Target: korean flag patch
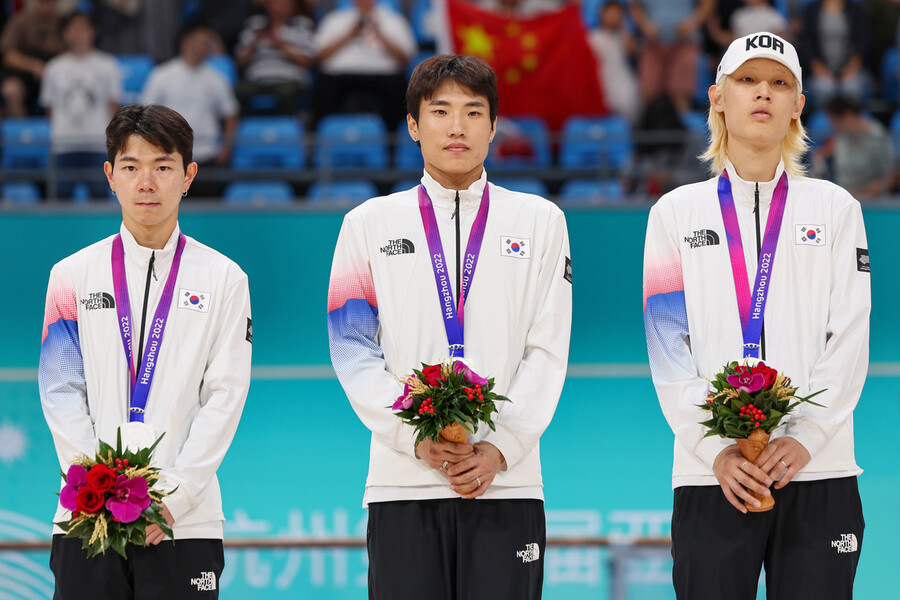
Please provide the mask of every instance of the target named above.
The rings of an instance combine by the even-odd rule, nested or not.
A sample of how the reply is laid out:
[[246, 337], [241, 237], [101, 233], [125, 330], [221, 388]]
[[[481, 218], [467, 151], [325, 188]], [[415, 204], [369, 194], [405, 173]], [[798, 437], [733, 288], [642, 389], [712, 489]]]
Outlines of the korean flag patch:
[[530, 244], [530, 239], [508, 236], [501, 236], [501, 256], [523, 259], [530, 259], [531, 255]]
[[209, 312], [209, 306], [211, 298], [210, 293], [180, 288], [177, 303], [179, 308], [205, 313]]
[[824, 246], [826, 242], [824, 225], [796, 225], [795, 242], [797, 245], [818, 246]]

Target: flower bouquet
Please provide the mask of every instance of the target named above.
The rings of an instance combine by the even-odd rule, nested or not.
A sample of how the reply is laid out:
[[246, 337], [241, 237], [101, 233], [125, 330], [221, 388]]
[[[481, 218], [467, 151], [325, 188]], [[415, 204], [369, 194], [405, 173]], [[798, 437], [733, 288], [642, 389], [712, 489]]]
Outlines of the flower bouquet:
[[[428, 438], [438, 442], [440, 438], [459, 443], [467, 443], [467, 433], [475, 433], [482, 422], [495, 431], [492, 415], [497, 410], [495, 402], [510, 401], [506, 397], [493, 392], [494, 378], [484, 379], [460, 360], [452, 360], [433, 365], [422, 365], [422, 370], [414, 370], [413, 374], [399, 378], [404, 385], [404, 391], [391, 407], [403, 421], [416, 428], [416, 444]], [[459, 490], [461, 494], [472, 490]]]
[[172, 539], [172, 531], [162, 514], [160, 501], [170, 494], [151, 488], [162, 477], [158, 469], [150, 464], [151, 454], [163, 436], [161, 435], [151, 447], [134, 452], [127, 448], [122, 450], [121, 430], [119, 430], [115, 449], [101, 440], [94, 460], [83, 454], [63, 474], [66, 484], [60, 492], [60, 504], [72, 513], [70, 520], [54, 523], [66, 532], [66, 537], [80, 538], [90, 558], [111, 548], [127, 559], [125, 549], [127, 543], [146, 546], [145, 535], [147, 524], [155, 524]]
[[[745, 459], [753, 463], [768, 444], [771, 432], [780, 425], [782, 418], [802, 402], [808, 402], [816, 406], [823, 407], [810, 399], [826, 390], [820, 390], [805, 397], [795, 396], [797, 388], [791, 385], [791, 379], [762, 362], [745, 359], [741, 365], [735, 361], [725, 366], [710, 383], [714, 389], [708, 395], [706, 402], [698, 407], [713, 414], [712, 418], [701, 423], [710, 429], [704, 437], [718, 435], [722, 437], [735, 439]], [[761, 512], [774, 508], [774, 499], [770, 496], [760, 496], [751, 492], [762, 504], [757, 508], [745, 502], [748, 511]]]

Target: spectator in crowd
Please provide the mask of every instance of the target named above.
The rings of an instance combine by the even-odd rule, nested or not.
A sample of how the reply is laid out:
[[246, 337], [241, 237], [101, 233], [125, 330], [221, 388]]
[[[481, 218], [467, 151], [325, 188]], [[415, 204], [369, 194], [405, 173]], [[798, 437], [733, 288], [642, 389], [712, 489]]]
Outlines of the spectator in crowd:
[[98, 21], [99, 30], [102, 34], [98, 42], [100, 49], [113, 54], [145, 54], [151, 56], [157, 64], [173, 58], [178, 53], [178, 34], [181, 23], [182, 0], [94, 0], [95, 11]]
[[[76, 12], [65, 19], [62, 25], [62, 34], [66, 52], [50, 60], [47, 64], [42, 81], [40, 102], [50, 116], [52, 149], [59, 175], [55, 197], [62, 199], [71, 198], [76, 180], [82, 180], [87, 184], [91, 196], [95, 198], [107, 198], [108, 183], [98, 167], [106, 161], [105, 132], [107, 124], [118, 108], [122, 91], [121, 76], [117, 62], [114, 57], [95, 48], [96, 29], [88, 13]], [[92, 176], [85, 179], [72, 170], [79, 170]]]
[[643, 39], [638, 65], [640, 86], [644, 102], [648, 103], [661, 95], [667, 94], [680, 112], [690, 108], [691, 99], [696, 87], [698, 58], [700, 49], [700, 29], [714, 7], [714, 0], [631, 0], [630, 4], [632, 16]]
[[808, 77], [808, 88], [816, 107], [824, 107], [832, 97], [839, 95], [860, 100], [865, 90], [866, 80], [864, 67], [869, 35], [866, 29], [866, 20], [861, 3], [850, 0], [817, 0], [806, 5], [803, 14], [802, 48], [805, 54]]
[[862, 0], [867, 23], [866, 27], [869, 34], [869, 43], [867, 56], [868, 62], [867, 67], [870, 73], [879, 73], [885, 52], [897, 43], [898, 24], [900, 24], [900, 0]]
[[823, 161], [830, 161], [831, 180], [847, 190], [856, 198], [862, 200], [887, 195], [891, 187], [893, 175], [893, 152], [891, 136], [883, 125], [863, 112], [858, 102], [851, 98], [836, 96], [829, 101], [825, 108], [832, 125], [834, 133], [814, 159], [821, 170]]
[[707, 19], [705, 24], [703, 50], [710, 62], [710, 71], [717, 66], [714, 57], [720, 56], [730, 44], [733, 38], [729, 29], [733, 13], [743, 6], [743, 0], [717, 0]]
[[634, 39], [625, 24], [626, 13], [624, 4], [618, 0], [607, 0], [599, 10], [599, 28], [590, 32], [589, 41], [600, 68], [600, 75], [606, 102], [611, 109], [624, 117], [631, 123], [635, 123], [641, 114], [641, 100], [635, 72], [632, 63], [636, 48]]
[[[27, 7], [11, 18], [0, 36], [0, 55], [2, 55], [2, 70], [0, 70], [0, 87], [3, 91], [7, 114], [21, 116], [21, 112], [35, 112], [41, 82], [47, 62], [62, 51], [63, 45], [60, 33], [60, 20], [56, 0], [31, 0]], [[10, 78], [17, 79], [18, 82], [5, 83]]]
[[563, 3], [559, 0], [482, 0], [478, 3], [486, 9], [508, 17], [525, 17], [548, 11], [558, 10]]
[[247, 20], [255, 14], [261, 11], [261, 0], [196, 0], [197, 11], [193, 16], [196, 21], [201, 22], [217, 33], [222, 40], [228, 54], [234, 55], [240, 35], [244, 28]]
[[[150, 74], [141, 97], [141, 103], [163, 105], [181, 114], [190, 125], [194, 133], [193, 159], [201, 166], [228, 164], [238, 121], [239, 106], [234, 93], [224, 75], [205, 62], [219, 42], [214, 32], [201, 24], [184, 29], [180, 36], [179, 56], [155, 68]], [[216, 183], [196, 180], [191, 188], [193, 195], [203, 197], [217, 196], [220, 190]]]
[[786, 39], [790, 39], [789, 34], [789, 25], [786, 17], [770, 4], [770, 0], [743, 0], [743, 5], [732, 14], [730, 21], [730, 31], [732, 39], [760, 32], [772, 32]]
[[251, 17], [242, 31], [236, 53], [237, 64], [243, 69], [243, 78], [236, 90], [245, 112], [249, 111], [248, 104], [251, 97], [258, 94], [274, 94], [278, 99], [278, 112], [282, 114], [293, 114], [298, 108], [298, 97], [309, 93], [312, 84], [310, 71], [315, 64], [315, 53], [313, 47], [314, 24], [309, 6], [304, 0], [264, 0], [265, 14]]
[[331, 112], [372, 112], [380, 114], [390, 129], [396, 126], [406, 115], [404, 107], [405, 69], [417, 49], [413, 32], [405, 17], [391, 8], [375, 4], [375, 0], [355, 0], [355, 5], [345, 9], [337, 9], [327, 14], [317, 29], [314, 42], [320, 66], [320, 75], [316, 85], [315, 111], [317, 119]]

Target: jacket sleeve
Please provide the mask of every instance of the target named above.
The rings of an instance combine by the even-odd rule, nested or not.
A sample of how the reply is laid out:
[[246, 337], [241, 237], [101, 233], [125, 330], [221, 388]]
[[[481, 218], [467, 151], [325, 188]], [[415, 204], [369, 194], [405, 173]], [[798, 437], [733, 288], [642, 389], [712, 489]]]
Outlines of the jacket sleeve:
[[415, 429], [405, 424], [388, 408], [402, 392], [402, 387], [387, 367], [379, 340], [378, 304], [365, 241], [365, 232], [352, 214], [345, 217], [336, 246], [329, 283], [327, 321], [331, 359], [336, 374], [357, 416], [380, 442], [399, 452], [415, 457]]
[[535, 447], [554, 415], [566, 376], [572, 317], [572, 283], [569, 240], [564, 213], [559, 212], [547, 228], [548, 246], [541, 258], [542, 262], [535, 294], [538, 299], [536, 313], [527, 333], [523, 355], [506, 394], [512, 402], [503, 405], [495, 420], [496, 429], [484, 438], [502, 452], [508, 468], [513, 467]]
[[40, 399], [45, 418], [51, 432], [61, 468], [65, 471], [78, 455], [84, 454], [92, 458], [97, 448], [97, 439], [93, 423], [88, 410], [83, 358], [80, 342], [77, 315], [77, 300], [73, 282], [64, 269], [57, 265], [51, 271], [47, 292], [38, 374]]
[[824, 333], [826, 339], [825, 350], [813, 366], [809, 379], [809, 390], [798, 390], [802, 394], [828, 389], [813, 400], [826, 408], [803, 404], [797, 407], [789, 418], [784, 430], [784, 435], [794, 437], [814, 456], [848, 420], [857, 404], [866, 378], [869, 356], [869, 341], [871, 301], [870, 276], [868, 269], [868, 247], [861, 209], [858, 202], [853, 201], [834, 220], [831, 246], [833, 270], [827, 327]]
[[652, 378], [663, 413], [679, 444], [690, 451], [711, 468], [716, 457], [729, 442], [717, 437], [704, 438], [706, 431], [700, 422], [706, 419], [702, 410], [697, 407], [707, 395], [710, 386], [698, 373], [692, 357], [680, 252], [674, 215], [662, 200], [650, 210], [646, 236], [643, 269], [644, 323]]
[[252, 346], [250, 297], [247, 276], [242, 274], [241, 278], [226, 292], [219, 321], [220, 327], [213, 340], [199, 393], [200, 408], [192, 422], [188, 436], [171, 468], [163, 470], [164, 479], [160, 483], [160, 487], [167, 490], [179, 487], [163, 501], [176, 521], [196, 506], [214, 477], [234, 437], [248, 392], [250, 383]]

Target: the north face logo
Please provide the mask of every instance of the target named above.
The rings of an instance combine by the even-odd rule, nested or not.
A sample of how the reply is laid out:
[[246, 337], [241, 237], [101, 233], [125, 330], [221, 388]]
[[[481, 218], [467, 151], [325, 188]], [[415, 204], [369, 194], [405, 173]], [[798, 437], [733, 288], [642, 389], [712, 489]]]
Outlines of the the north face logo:
[[198, 578], [193, 578], [189, 581], [191, 586], [196, 586], [197, 591], [212, 591], [216, 590], [216, 580], [214, 572], [201, 572], [201, 576]]
[[837, 553], [852, 553], [858, 551], [858, 540], [854, 533], [847, 533], [845, 534], [841, 534], [841, 539], [832, 541], [832, 548], [836, 549]]
[[693, 231], [691, 236], [685, 236], [684, 242], [690, 245], [691, 248], [696, 248], [716, 245], [720, 245], [720, 237], [713, 229], [702, 229], [700, 230]]
[[94, 310], [110, 308], [115, 308], [115, 301], [113, 296], [107, 292], [95, 292], [89, 294], [87, 298], [82, 298], [81, 302], [84, 306], [86, 310]]
[[766, 34], [756, 35], [746, 38], [745, 50], [747, 51], [760, 48], [771, 49], [780, 53], [784, 54], [784, 42], [779, 38]]
[[525, 550], [517, 551], [516, 556], [517, 558], [521, 558], [523, 563], [533, 562], [539, 560], [540, 556], [540, 546], [536, 543], [526, 544]]
[[380, 248], [380, 253], [390, 256], [401, 254], [411, 254], [415, 252], [415, 245], [408, 239], [401, 238], [399, 239], [389, 240], [387, 244]]

